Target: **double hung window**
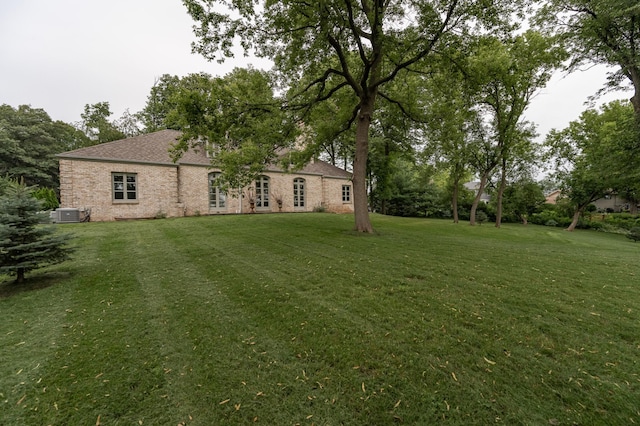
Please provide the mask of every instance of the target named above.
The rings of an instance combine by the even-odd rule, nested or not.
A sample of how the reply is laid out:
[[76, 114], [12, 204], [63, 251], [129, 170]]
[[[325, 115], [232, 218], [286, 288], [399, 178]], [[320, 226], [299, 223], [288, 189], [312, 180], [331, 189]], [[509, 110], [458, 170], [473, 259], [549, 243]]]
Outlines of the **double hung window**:
[[342, 199], [343, 203], [347, 203], [351, 202], [351, 186], [349, 185], [343, 185], [342, 188]]
[[133, 173], [112, 173], [112, 185], [113, 201], [118, 202], [136, 202], [138, 199], [138, 189], [137, 174]]

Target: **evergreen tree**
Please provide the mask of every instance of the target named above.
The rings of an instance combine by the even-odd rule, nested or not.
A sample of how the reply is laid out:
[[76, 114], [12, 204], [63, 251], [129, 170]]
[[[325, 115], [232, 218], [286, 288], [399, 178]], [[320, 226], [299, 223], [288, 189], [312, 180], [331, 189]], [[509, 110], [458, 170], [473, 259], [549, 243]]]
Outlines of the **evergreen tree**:
[[68, 259], [73, 249], [65, 244], [71, 239], [71, 234], [57, 234], [54, 227], [40, 226], [41, 218], [39, 211], [42, 204], [32, 196], [32, 189], [23, 184], [11, 184], [5, 189], [5, 193], [0, 197], [0, 273], [7, 273], [16, 277], [15, 283], [22, 283], [26, 273], [44, 266], [60, 263]]

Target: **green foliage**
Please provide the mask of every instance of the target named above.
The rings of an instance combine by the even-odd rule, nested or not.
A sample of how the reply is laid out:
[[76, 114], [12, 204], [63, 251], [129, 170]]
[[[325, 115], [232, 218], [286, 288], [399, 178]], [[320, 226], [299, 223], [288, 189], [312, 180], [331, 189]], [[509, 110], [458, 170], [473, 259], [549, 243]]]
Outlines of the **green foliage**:
[[176, 102], [175, 108], [170, 111], [167, 119], [176, 124], [184, 130], [181, 140], [174, 148], [174, 157], [177, 158], [191, 146], [196, 146], [208, 150], [212, 160], [212, 164], [223, 171], [219, 179], [223, 188], [235, 188], [244, 187], [256, 178], [271, 163], [277, 161], [282, 149], [290, 147], [294, 142], [299, 130], [297, 124], [288, 121], [273, 93], [272, 84], [268, 73], [253, 69], [236, 69], [223, 77], [211, 78], [199, 75], [196, 86], [182, 85], [172, 99]]
[[580, 70], [581, 65], [604, 64], [610, 67], [615, 67], [613, 72], [609, 72], [607, 84], [599, 93], [616, 90], [631, 83], [635, 93], [631, 101], [634, 107], [636, 117], [640, 120], [640, 52], [638, 48], [637, 35], [640, 31], [640, 7], [637, 0], [549, 0], [538, 11], [537, 20], [538, 26], [554, 31], [561, 36], [573, 56], [568, 69], [573, 70]]
[[23, 105], [15, 109], [8, 105], [0, 105], [0, 175], [15, 179], [24, 179], [27, 185], [36, 185], [41, 187], [58, 188], [58, 162], [54, 155], [66, 150], [75, 148], [84, 139], [73, 127], [60, 121], [54, 122], [43, 109], [36, 109]]
[[533, 214], [539, 211], [545, 202], [545, 197], [542, 188], [539, 184], [528, 179], [524, 179], [516, 182], [506, 187], [504, 193], [503, 208], [504, 220], [507, 222], [527, 222], [529, 217]]
[[46, 210], [54, 210], [59, 207], [59, 202], [55, 190], [48, 188], [40, 188], [33, 190], [32, 195], [35, 199], [40, 200], [42, 205], [42, 208]]
[[476, 211], [476, 215], [475, 220], [480, 224], [484, 223], [488, 221], [488, 214], [481, 210], [477, 210], [479, 211]]
[[[388, 109], [413, 118], [419, 118], [422, 105], [412, 88], [423, 87], [415, 82], [428, 78], [431, 62], [460, 34], [468, 35], [473, 32], [508, 31], [517, 26], [502, 18], [521, 13], [521, 1], [482, 1], [434, 0], [383, 2], [359, 2], [332, 0], [319, 2], [269, 1], [262, 4], [213, 0], [203, 3], [197, 0], [183, 0], [188, 12], [196, 22], [194, 29], [197, 39], [193, 49], [208, 59], [222, 60], [233, 55], [231, 47], [239, 40], [246, 51], [254, 51], [258, 56], [270, 58], [274, 64], [272, 75], [286, 94], [283, 106], [294, 115], [288, 122], [308, 125], [319, 134], [339, 134], [353, 129], [352, 149], [340, 149], [346, 153], [353, 152], [353, 186], [356, 229], [361, 232], [372, 232], [368, 211], [366, 183], [371, 126], [381, 120], [380, 103], [389, 102]], [[317, 119], [336, 122], [318, 126]], [[322, 143], [332, 143], [331, 138], [322, 137]], [[338, 111], [333, 116], [325, 113], [333, 110]]]
[[630, 229], [627, 235], [627, 237], [635, 242], [639, 241], [640, 239], [640, 227], [634, 227]]
[[56, 234], [54, 227], [48, 227], [38, 226], [42, 219], [39, 213], [42, 204], [32, 196], [31, 189], [23, 185], [17, 185], [9, 188], [0, 199], [0, 273], [5, 273], [16, 276], [16, 283], [22, 283], [26, 273], [44, 266], [60, 263], [68, 259], [72, 249], [66, 246], [71, 236], [67, 234]]
[[164, 129], [170, 129], [181, 130], [184, 123], [180, 123], [180, 115], [177, 110], [182, 92], [194, 91], [209, 92], [213, 89], [210, 86], [212, 76], [205, 73], [194, 73], [181, 78], [167, 74], [162, 75], [154, 84], [147, 98], [147, 103], [139, 115], [144, 127], [145, 132], [152, 132]]
[[571, 222], [571, 218], [564, 212], [562, 208], [552, 205], [546, 205], [543, 210], [537, 213], [533, 213], [529, 218], [529, 222], [533, 224], [537, 224], [541, 225], [552, 226], [567, 227]]
[[603, 222], [616, 228], [627, 230], [629, 230], [637, 226], [640, 226], [640, 218], [638, 215], [634, 215], [627, 213], [617, 213], [615, 214], [608, 214], [604, 215]]
[[637, 161], [633, 148], [638, 142], [638, 134], [632, 106], [619, 101], [615, 101], [603, 106], [599, 111], [591, 109], [582, 113], [579, 120], [570, 123], [568, 127], [561, 131], [552, 131], [547, 137], [546, 142], [550, 155], [554, 157], [556, 165], [556, 178], [574, 212], [583, 212], [588, 205], [612, 191], [622, 188], [635, 188], [640, 177]]
[[113, 114], [110, 110], [109, 102], [101, 102], [94, 104], [85, 104], [84, 111], [81, 115], [82, 120], [80, 124], [81, 129], [94, 144], [99, 144], [111, 141], [122, 139], [127, 136], [123, 131], [119, 129], [116, 123], [109, 121], [109, 117]]
[[394, 216], [413, 217], [447, 217], [451, 215], [450, 204], [444, 189], [436, 186], [430, 179], [431, 173], [427, 166], [417, 166], [410, 160], [396, 156], [390, 156], [387, 165], [387, 169], [384, 175], [380, 174], [376, 178], [387, 177], [384, 181], [376, 180], [371, 196], [371, 206], [377, 212]]

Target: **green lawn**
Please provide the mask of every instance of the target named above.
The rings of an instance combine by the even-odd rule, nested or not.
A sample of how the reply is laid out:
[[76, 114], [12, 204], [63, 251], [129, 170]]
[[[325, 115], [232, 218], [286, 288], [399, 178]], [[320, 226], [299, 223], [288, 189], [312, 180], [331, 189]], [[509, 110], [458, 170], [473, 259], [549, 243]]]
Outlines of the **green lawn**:
[[27, 275], [28, 285], [17, 288], [5, 280], [0, 285], [0, 425], [216, 425], [220, 424], [313, 425], [462, 424], [607, 425], [640, 423], [640, 245], [622, 236], [588, 231], [566, 232], [557, 228], [511, 225], [497, 229], [489, 224], [474, 227], [442, 221], [371, 216], [378, 235], [353, 234], [351, 216], [309, 213], [204, 217], [130, 222], [74, 224], [60, 227], [77, 235], [75, 260]]

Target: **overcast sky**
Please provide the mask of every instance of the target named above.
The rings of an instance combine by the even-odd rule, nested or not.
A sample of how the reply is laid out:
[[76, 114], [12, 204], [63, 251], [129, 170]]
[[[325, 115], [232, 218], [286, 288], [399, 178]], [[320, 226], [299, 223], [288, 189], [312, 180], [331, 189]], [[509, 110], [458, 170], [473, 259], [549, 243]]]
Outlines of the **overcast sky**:
[[[204, 72], [214, 75], [224, 75], [235, 66], [244, 66], [250, 62], [257, 67], [265, 67], [267, 62], [240, 57], [222, 64], [206, 61], [199, 56], [191, 53], [191, 42], [195, 40], [192, 30], [193, 23], [180, 0], [0, 0], [0, 104], [8, 104], [14, 107], [25, 104], [44, 109], [53, 119], [73, 123], [79, 121], [84, 105], [106, 101], [110, 103], [113, 119], [119, 118], [126, 109], [133, 113], [142, 109], [155, 79], [164, 74], [183, 76], [194, 72]], [[564, 128], [584, 110], [587, 98], [598, 90], [604, 82], [605, 69], [598, 67], [588, 71], [567, 76], [558, 75], [536, 97], [527, 114], [527, 119], [536, 123], [542, 136], [552, 128]], [[605, 97], [603, 101], [631, 97], [626, 92]]]

